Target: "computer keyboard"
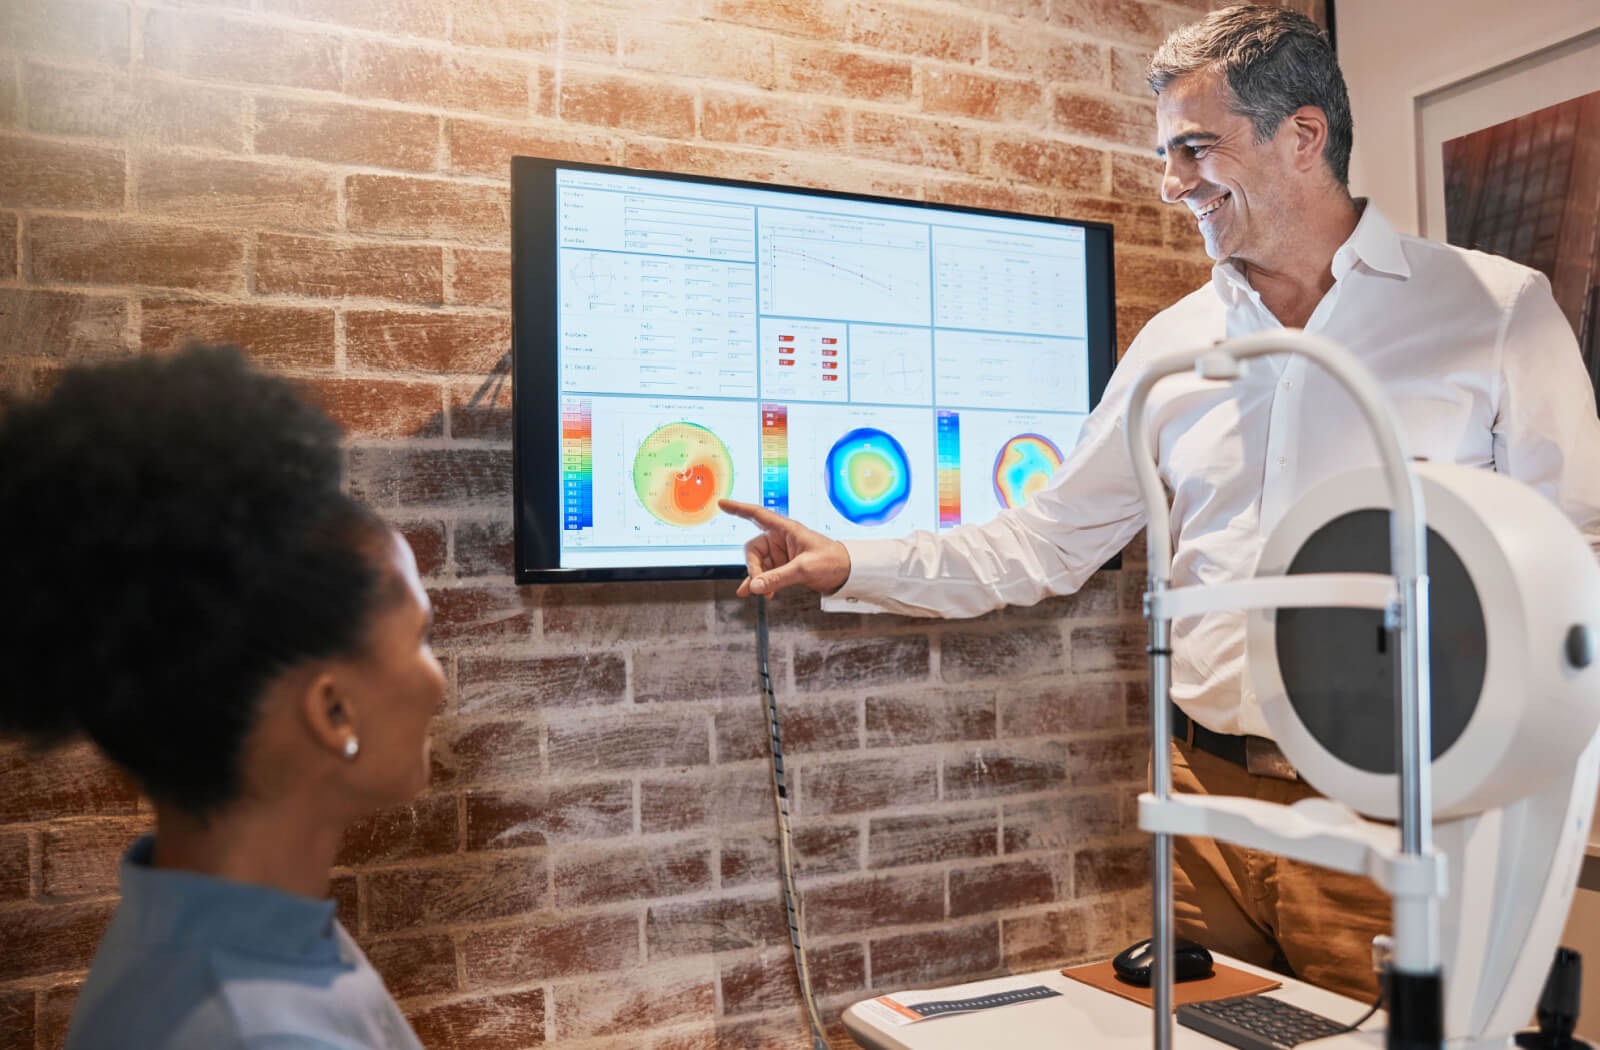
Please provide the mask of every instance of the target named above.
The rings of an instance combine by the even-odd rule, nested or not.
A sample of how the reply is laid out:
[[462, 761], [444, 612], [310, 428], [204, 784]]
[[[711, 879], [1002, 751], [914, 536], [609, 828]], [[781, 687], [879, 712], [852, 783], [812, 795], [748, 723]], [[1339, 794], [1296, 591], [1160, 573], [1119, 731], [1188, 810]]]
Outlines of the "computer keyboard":
[[1348, 1027], [1279, 999], [1258, 995], [1184, 1004], [1175, 1011], [1178, 1023], [1243, 1050], [1289, 1050], [1299, 1044], [1348, 1031]]

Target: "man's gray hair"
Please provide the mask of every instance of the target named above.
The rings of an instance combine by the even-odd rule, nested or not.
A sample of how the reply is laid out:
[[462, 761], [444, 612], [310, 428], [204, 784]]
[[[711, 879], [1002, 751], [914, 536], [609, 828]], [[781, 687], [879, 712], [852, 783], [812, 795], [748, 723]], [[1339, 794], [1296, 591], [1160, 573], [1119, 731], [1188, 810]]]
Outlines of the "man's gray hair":
[[1176, 79], [1201, 71], [1215, 71], [1223, 77], [1233, 96], [1230, 109], [1251, 119], [1257, 143], [1271, 139], [1285, 118], [1304, 105], [1317, 106], [1327, 117], [1329, 134], [1323, 157], [1341, 186], [1347, 186], [1353, 129], [1347, 89], [1335, 55], [1325, 33], [1314, 21], [1299, 13], [1273, 7], [1239, 5], [1216, 11], [1199, 21], [1176, 30], [1157, 50], [1148, 69], [1148, 83], [1158, 95]]

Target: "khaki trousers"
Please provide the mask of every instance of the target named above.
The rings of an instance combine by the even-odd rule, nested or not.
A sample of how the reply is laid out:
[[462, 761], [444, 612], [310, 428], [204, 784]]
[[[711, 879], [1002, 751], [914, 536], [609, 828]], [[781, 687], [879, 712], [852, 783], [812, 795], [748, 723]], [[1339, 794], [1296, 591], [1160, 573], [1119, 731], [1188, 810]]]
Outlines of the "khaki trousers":
[[[1343, 995], [1371, 1003], [1379, 994], [1371, 962], [1371, 939], [1391, 930], [1390, 899], [1371, 879], [1337, 872], [1259, 851], [1203, 838], [1174, 838], [1174, 908], [1177, 934], [1253, 964], [1273, 968]], [[1257, 776], [1227, 761], [1175, 741], [1172, 746], [1173, 788], [1179, 793], [1243, 796], [1284, 805], [1319, 794], [1306, 783]]]

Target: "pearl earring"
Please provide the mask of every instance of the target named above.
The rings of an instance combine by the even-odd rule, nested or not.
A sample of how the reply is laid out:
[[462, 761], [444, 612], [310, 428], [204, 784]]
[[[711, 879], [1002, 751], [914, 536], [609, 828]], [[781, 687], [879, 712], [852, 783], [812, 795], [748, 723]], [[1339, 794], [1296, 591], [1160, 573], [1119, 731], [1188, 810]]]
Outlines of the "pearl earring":
[[343, 746], [343, 757], [347, 760], [353, 760], [359, 752], [359, 742], [355, 736], [350, 736], [345, 739]]

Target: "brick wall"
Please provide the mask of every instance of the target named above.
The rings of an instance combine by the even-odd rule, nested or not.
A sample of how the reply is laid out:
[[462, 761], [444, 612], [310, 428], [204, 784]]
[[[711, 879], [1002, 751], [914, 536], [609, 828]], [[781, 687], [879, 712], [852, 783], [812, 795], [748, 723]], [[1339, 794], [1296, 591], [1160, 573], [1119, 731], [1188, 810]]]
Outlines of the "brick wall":
[[[1189, 221], [1157, 204], [1152, 107], [1140, 75], [1153, 43], [1207, 6], [1205, 0], [137, 0], [8, 0], [0, 17], [0, 398], [46, 387], [63, 363], [167, 350], [189, 336], [228, 340], [305, 383], [349, 429], [350, 487], [406, 530], [431, 589], [452, 690], [436, 729], [436, 775], [423, 799], [352, 829], [334, 883], [344, 916], [431, 1048], [806, 1046], [781, 916], [750, 607], [714, 584], [521, 588], [510, 585], [507, 158], [519, 152], [1091, 218], [1116, 223], [1120, 338], [1208, 275]], [[813, 968], [830, 1015], [869, 992], [1093, 959], [1132, 939], [1145, 921], [1146, 852], [1130, 804], [1145, 770], [1138, 554], [1128, 570], [1096, 576], [1079, 596], [962, 623], [822, 615], [811, 600], [782, 598], [772, 608], [777, 683], [785, 711]], [[57, 1048], [93, 946], [115, 903], [115, 859], [149, 816], [133, 788], [80, 745], [42, 758], [0, 743], [0, 1050]]]

